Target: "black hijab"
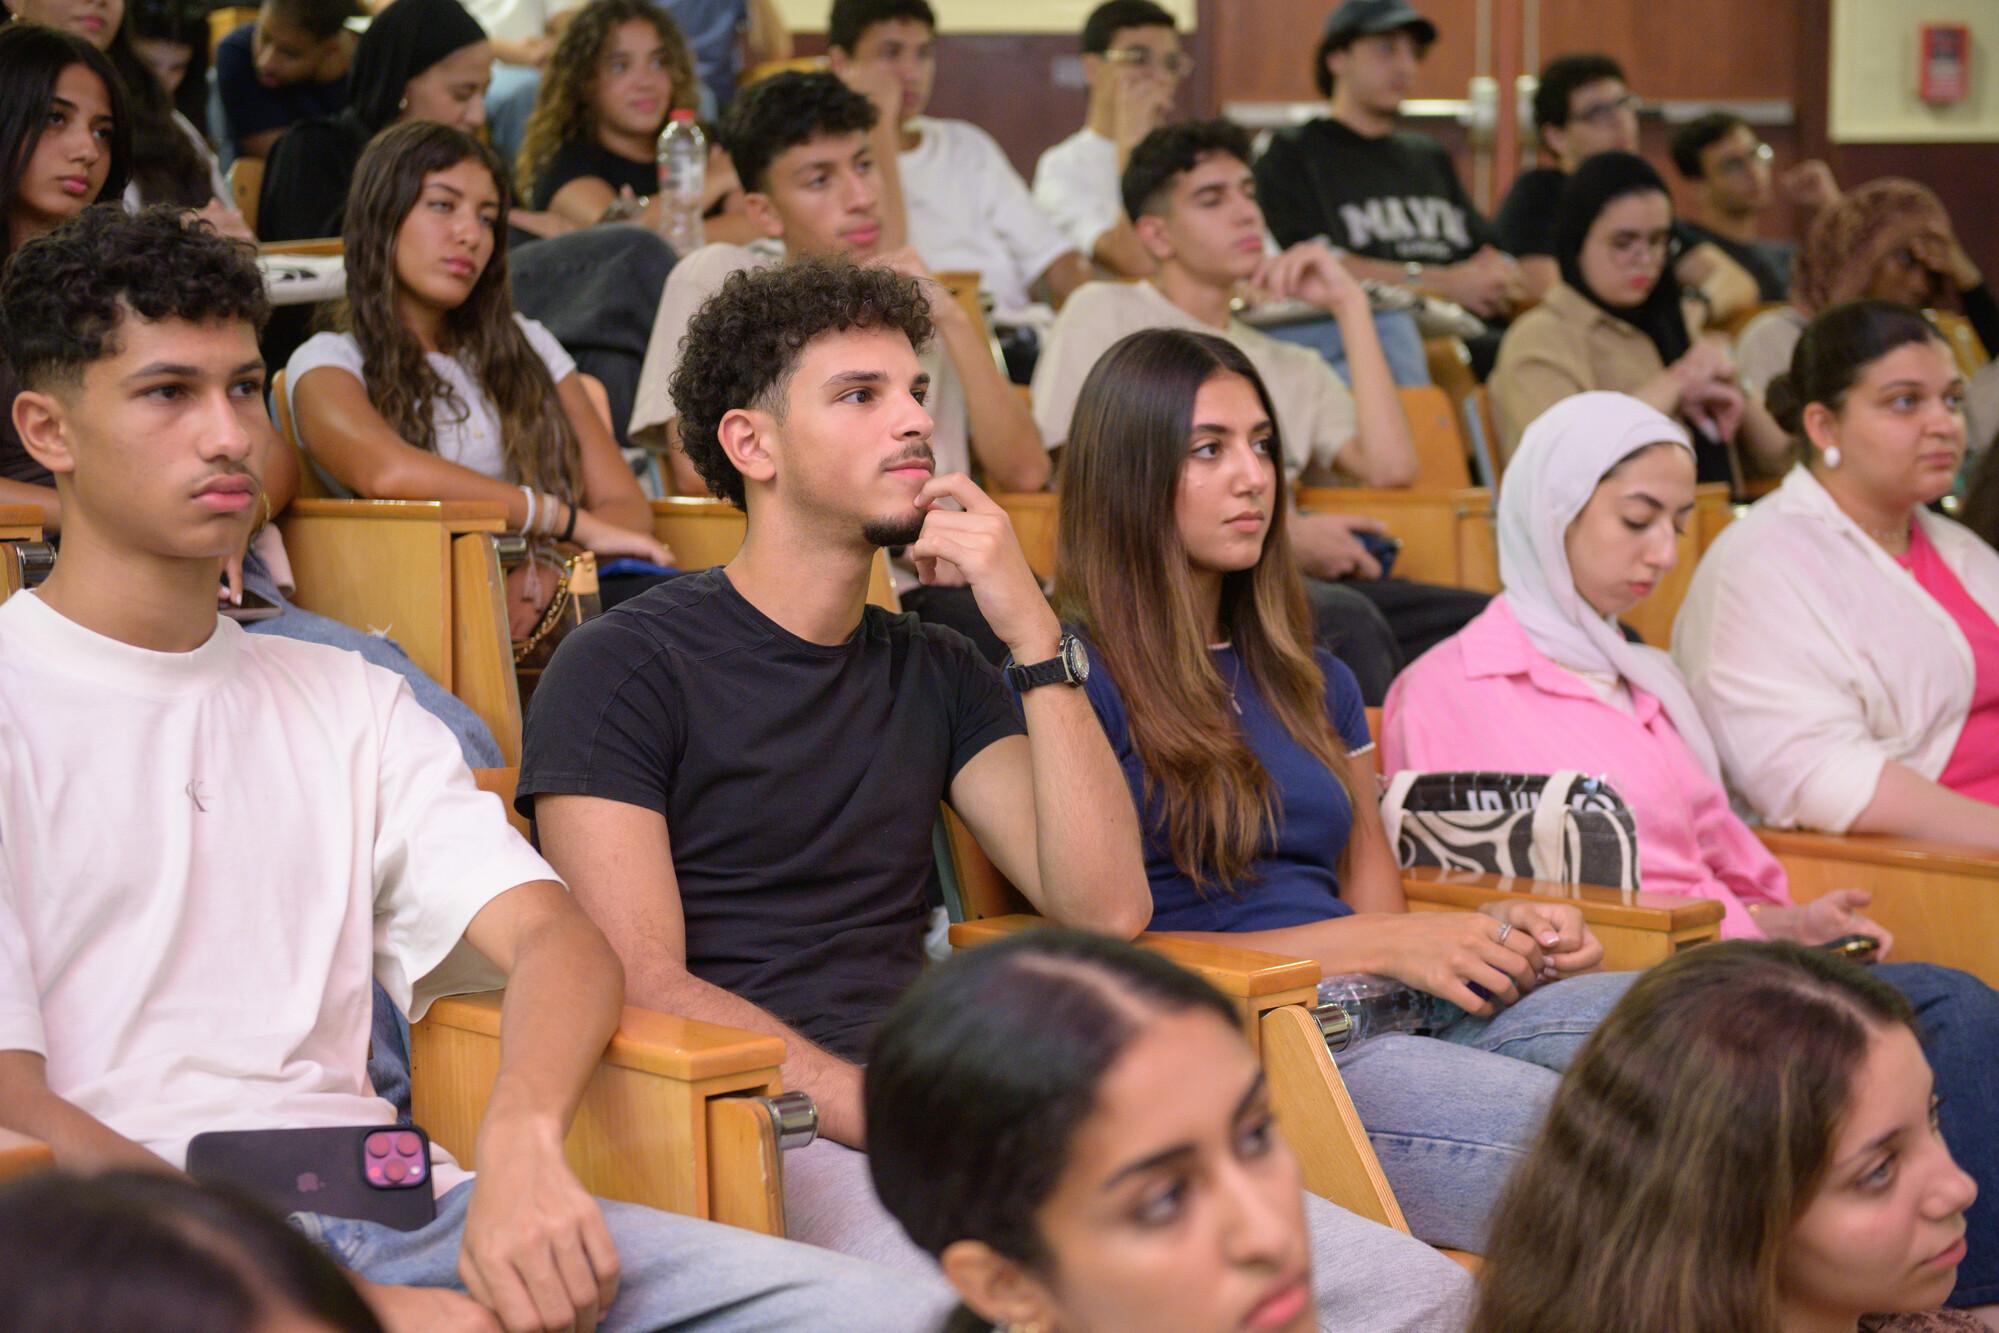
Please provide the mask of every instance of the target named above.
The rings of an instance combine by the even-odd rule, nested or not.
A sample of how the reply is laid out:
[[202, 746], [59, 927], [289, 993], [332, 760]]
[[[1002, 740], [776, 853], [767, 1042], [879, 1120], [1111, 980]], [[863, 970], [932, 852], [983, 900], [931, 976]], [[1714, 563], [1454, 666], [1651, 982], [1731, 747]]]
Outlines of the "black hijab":
[[1653, 342], [1664, 364], [1670, 366], [1688, 351], [1690, 344], [1670, 256], [1658, 282], [1640, 305], [1623, 309], [1608, 304], [1588, 286], [1580, 269], [1580, 253], [1591, 227], [1610, 204], [1629, 195], [1656, 191], [1670, 200], [1670, 193], [1658, 173], [1640, 156], [1622, 151], [1609, 151], [1587, 158], [1565, 182], [1555, 219], [1554, 249], [1563, 281], [1606, 313], [1635, 327]]
[[400, 116], [405, 89], [410, 80], [464, 47], [488, 40], [485, 31], [457, 0], [396, 0], [375, 16], [357, 44], [350, 72], [350, 105], [337, 115], [299, 123], [284, 135], [272, 149], [260, 201], [257, 229], [260, 240], [276, 241], [340, 235], [348, 190], [360, 157], [370, 139]]

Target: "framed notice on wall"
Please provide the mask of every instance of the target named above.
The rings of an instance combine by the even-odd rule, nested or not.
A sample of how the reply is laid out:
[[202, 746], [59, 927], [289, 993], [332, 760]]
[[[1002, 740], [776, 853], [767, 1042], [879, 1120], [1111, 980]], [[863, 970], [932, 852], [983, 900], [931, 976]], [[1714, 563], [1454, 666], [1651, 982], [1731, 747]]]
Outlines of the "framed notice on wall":
[[[1099, 0], [930, 0], [944, 34], [997, 33], [1080, 33], [1084, 20]], [[776, 0], [776, 7], [794, 32], [824, 32], [832, 0]], [[1183, 32], [1195, 26], [1197, 0], [1159, 0], [1165, 9], [1174, 14]]]
[[1999, 52], [1999, 3], [1989, 0], [1832, 0], [1828, 132], [1833, 142], [1999, 142], [1999, 86], [1992, 81], [1992, 61]]

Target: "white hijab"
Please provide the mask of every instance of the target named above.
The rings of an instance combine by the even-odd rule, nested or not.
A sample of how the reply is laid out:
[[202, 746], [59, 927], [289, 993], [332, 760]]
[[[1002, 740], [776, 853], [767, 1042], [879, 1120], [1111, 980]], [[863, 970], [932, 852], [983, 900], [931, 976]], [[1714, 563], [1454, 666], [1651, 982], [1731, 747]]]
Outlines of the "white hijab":
[[1500, 573], [1509, 607], [1534, 648], [1558, 664], [1586, 674], [1614, 676], [1656, 697], [1691, 751], [1713, 777], [1721, 777], [1716, 749], [1678, 670], [1665, 651], [1627, 641], [1617, 626], [1590, 607], [1577, 591], [1564, 544], [1565, 533], [1605, 475], [1621, 460], [1649, 444], [1672, 443], [1694, 454], [1688, 433], [1681, 425], [1641, 401], [1621, 393], [1592, 390], [1563, 399], [1530, 424], [1505, 473], [1497, 507]]

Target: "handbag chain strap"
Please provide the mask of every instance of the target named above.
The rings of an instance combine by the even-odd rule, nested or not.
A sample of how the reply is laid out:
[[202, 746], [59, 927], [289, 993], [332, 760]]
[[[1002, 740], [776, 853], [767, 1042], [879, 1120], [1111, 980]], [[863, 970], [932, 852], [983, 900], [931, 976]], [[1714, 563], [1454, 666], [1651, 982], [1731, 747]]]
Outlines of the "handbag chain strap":
[[[547, 609], [536, 626], [526, 639], [512, 645], [514, 661], [518, 664], [527, 658], [558, 624], [569, 598], [572, 571], [575, 563], [573, 558], [558, 557], [556, 562], [559, 568], [557, 585]], [[529, 559], [536, 558], [532, 552]]]

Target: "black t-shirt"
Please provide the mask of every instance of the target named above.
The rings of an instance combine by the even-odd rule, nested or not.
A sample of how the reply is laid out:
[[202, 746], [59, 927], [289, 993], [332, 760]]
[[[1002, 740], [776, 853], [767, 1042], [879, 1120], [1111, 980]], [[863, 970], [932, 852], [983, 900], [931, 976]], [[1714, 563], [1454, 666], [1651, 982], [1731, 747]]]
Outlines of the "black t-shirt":
[[334, 115], [348, 104], [349, 77], [345, 72], [330, 82], [307, 82], [269, 89], [258, 80], [254, 67], [253, 34], [255, 25], [253, 21], [236, 28], [217, 46], [215, 56], [216, 85], [230, 139], [239, 145], [245, 138], [312, 118]]
[[570, 181], [584, 177], [594, 177], [604, 180], [615, 193], [628, 185], [636, 195], [649, 196], [657, 192], [658, 172], [654, 162], [638, 162], [613, 152], [591, 138], [571, 139], [559, 147], [535, 183], [530, 203], [532, 210], [545, 210], [556, 193]]
[[847, 643], [824, 647], [797, 638], [754, 609], [719, 568], [678, 578], [602, 614], [563, 641], [533, 696], [517, 801], [526, 814], [539, 793], [591, 795], [659, 811], [667, 821], [684, 917], [689, 971], [758, 1005], [842, 1057], [859, 1059], [874, 1026], [918, 973], [935, 867], [931, 839], [938, 805], [959, 768], [995, 740], [1024, 731], [1017, 707], [999, 672], [957, 632], [871, 606]]
[[1794, 244], [1773, 240], [1759, 240], [1746, 244], [1723, 236], [1691, 222], [1681, 221], [1676, 227], [1688, 244], [1712, 243], [1746, 270], [1756, 282], [1761, 302], [1777, 302], [1787, 299], [1790, 282], [1790, 272], [1797, 248]]
[[1378, 138], [1366, 138], [1336, 120], [1324, 118], [1278, 132], [1253, 169], [1267, 224], [1282, 246], [1324, 234], [1332, 244], [1357, 255], [1401, 263], [1447, 264], [1462, 261], [1492, 240], [1491, 229], [1462, 188], [1449, 155], [1439, 142], [1419, 134], [1400, 130]]

